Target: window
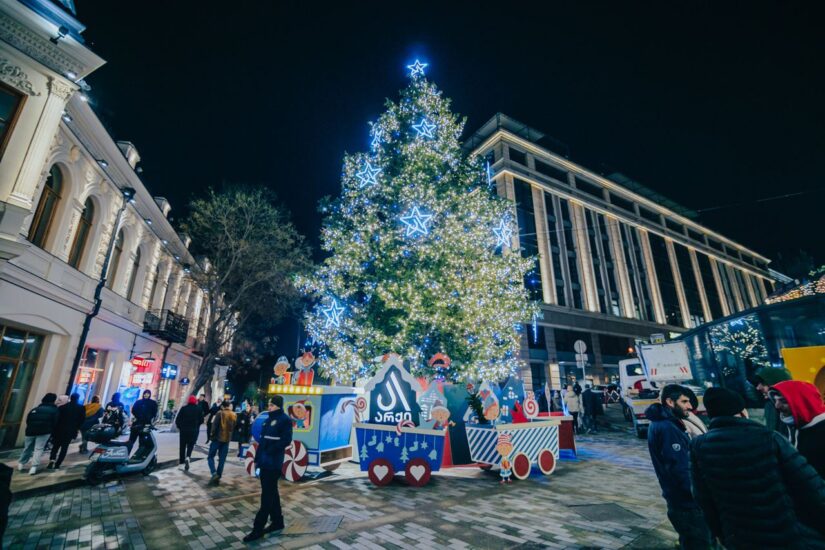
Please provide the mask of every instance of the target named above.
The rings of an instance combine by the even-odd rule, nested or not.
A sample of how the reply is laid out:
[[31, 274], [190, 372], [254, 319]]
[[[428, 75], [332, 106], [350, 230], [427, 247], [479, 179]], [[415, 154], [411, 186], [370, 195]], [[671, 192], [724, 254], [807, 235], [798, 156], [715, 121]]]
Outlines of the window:
[[25, 408], [43, 341], [43, 336], [11, 327], [0, 325], [0, 447], [5, 448], [14, 447], [24, 414], [28, 411]]
[[106, 287], [111, 290], [113, 287], [123, 250], [123, 231], [121, 230], [117, 236], [107, 275]]
[[612, 204], [629, 212], [635, 212], [634, 208], [634, 204], [632, 201], [625, 199], [618, 195], [610, 193], [610, 201]]
[[561, 242], [561, 226], [557, 217], [552, 194], [545, 194], [545, 210], [547, 219], [548, 231], [554, 282], [556, 291], [556, 303], [561, 306], [566, 306], [566, 277], [563, 268]]
[[614, 255], [605, 216], [599, 214], [595, 214], [598, 224], [598, 230], [601, 243], [601, 250], [604, 260], [603, 264], [608, 298], [608, 309], [607, 313], [611, 313], [616, 316], [622, 316], [619, 298]]
[[724, 251], [724, 246], [719, 242], [713, 239], [708, 238], [708, 245], [709, 243], [710, 247], [715, 249], [719, 251]]
[[[538, 252], [538, 244], [532, 193], [532, 186], [528, 183], [515, 178], [514, 185], [519, 235], [519, 245], [523, 257], [536, 257]], [[534, 262], [534, 267], [525, 277], [525, 286], [531, 299], [541, 300], [543, 296], [540, 275], [538, 266]]]
[[684, 234], [684, 226], [677, 222], [666, 217], [665, 222], [666, 227], [671, 230], [680, 234], [680, 235]]
[[2, 156], [22, 106], [25, 96], [22, 94], [4, 85], [0, 84], [0, 158]]
[[531, 323], [526, 325], [525, 326], [525, 331], [528, 337], [528, 348], [538, 350], [546, 350], [546, 340], [543, 326]]
[[88, 198], [86, 199], [83, 211], [79, 220], [71, 250], [69, 255], [68, 264], [77, 269], [78, 269], [83, 256], [90, 231], [93, 223], [94, 215], [94, 206], [92, 200]]
[[48, 237], [50, 229], [60, 201], [63, 188], [63, 178], [62, 173], [58, 166], [54, 165], [51, 169], [47, 178], [29, 231], [28, 240], [38, 247], [43, 248]]
[[544, 391], [544, 387], [546, 382], [546, 370], [543, 363], [535, 362], [531, 362], [530, 364], [532, 383], [532, 389], [536, 395], [540, 395]]
[[607, 295], [610, 289], [606, 286], [602, 271], [603, 263], [602, 264], [599, 245], [600, 237], [599, 238], [597, 223], [595, 219], [596, 214], [592, 211], [586, 210], [586, 230], [590, 247], [591, 259], [593, 266], [593, 273], [596, 286], [599, 310], [604, 313], [609, 313], [607, 302]]
[[666, 323], [675, 326], [684, 326], [684, 322], [681, 311], [678, 298], [674, 274], [671, 268], [667, 245], [664, 238], [655, 234], [650, 234], [649, 236], [653, 261], [661, 295], [664, 309]]
[[640, 243], [640, 238], [636, 228], [622, 224], [620, 229], [634, 306], [634, 318], [655, 321], [647, 277], [647, 269]]
[[661, 216], [657, 213], [642, 207], [640, 207], [639, 210], [641, 217], [657, 225], [661, 225]]
[[733, 268], [734, 275], [739, 292], [743, 303], [745, 308], [753, 307], [758, 304], [753, 304], [750, 295], [748, 291], [747, 284], [744, 278], [745, 274], [739, 269]]
[[535, 161], [535, 170], [541, 174], [555, 179], [565, 184], [568, 184], [567, 172], [537, 159]]
[[689, 238], [700, 243], [704, 243], [704, 238], [702, 234], [698, 232], [691, 229], [688, 229], [688, 234]]
[[730, 314], [739, 311], [735, 299], [728, 276], [728, 273], [725, 264], [720, 262], [716, 262], [720, 279], [722, 283], [723, 293], [728, 304]]
[[160, 263], [158, 263], [154, 272], [150, 293], [149, 295], [150, 299], [148, 307], [150, 310], [153, 306], [156, 291], [160, 276]]
[[711, 314], [713, 319], [718, 319], [724, 317], [724, 315], [719, 297], [719, 293], [713, 275], [711, 261], [705, 254], [697, 253], [697, 260]]
[[136, 252], [131, 271], [126, 297], [133, 302], [138, 303], [138, 302], [133, 295], [134, 290], [138, 272], [140, 267], [141, 254], [141, 250], [138, 248]]
[[576, 185], [577, 189], [583, 192], [600, 199], [604, 201], [604, 195], [603, 188], [600, 186], [583, 179], [576, 177]]
[[566, 248], [568, 270], [570, 277], [570, 286], [572, 293], [572, 307], [583, 309], [582, 292], [579, 273], [576, 241], [572, 223], [571, 206], [566, 199], [559, 199], [559, 204], [561, 212], [561, 219]]
[[674, 243], [674, 249], [679, 269], [690, 318], [690, 328], [697, 327], [705, 322], [704, 311], [702, 305], [699, 287], [694, 272], [689, 250], [684, 246]]
[[525, 166], [527, 165], [526, 158], [526, 154], [511, 147], [509, 147], [509, 155], [511, 161]]

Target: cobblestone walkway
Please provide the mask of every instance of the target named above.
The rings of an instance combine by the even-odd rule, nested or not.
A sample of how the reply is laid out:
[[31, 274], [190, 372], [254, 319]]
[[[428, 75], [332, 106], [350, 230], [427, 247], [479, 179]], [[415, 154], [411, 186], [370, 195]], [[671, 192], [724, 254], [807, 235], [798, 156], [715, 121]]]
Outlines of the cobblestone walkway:
[[[327, 478], [298, 484], [280, 483], [287, 525], [315, 517], [342, 516], [337, 532], [270, 536], [252, 545], [257, 548], [641, 548], [673, 548], [675, 536], [666, 520], [665, 509], [644, 443], [625, 433], [605, 433], [580, 439], [579, 460], [561, 462], [552, 477], [539, 476], [504, 486], [499, 485], [497, 475], [467, 468], [449, 470], [433, 476], [430, 484], [417, 490], [397, 482], [386, 488], [373, 487], [355, 465], [346, 465]], [[185, 548], [189, 549], [244, 548], [241, 538], [248, 532], [258, 503], [259, 483], [247, 475], [240, 461], [229, 459], [221, 486], [207, 487], [209, 475], [205, 461], [196, 462], [188, 473], [175, 469], [162, 470], [146, 478], [139, 476], [95, 488], [82, 488], [13, 502], [5, 543], [6, 548]], [[580, 505], [618, 505], [616, 518], [588, 519]]]

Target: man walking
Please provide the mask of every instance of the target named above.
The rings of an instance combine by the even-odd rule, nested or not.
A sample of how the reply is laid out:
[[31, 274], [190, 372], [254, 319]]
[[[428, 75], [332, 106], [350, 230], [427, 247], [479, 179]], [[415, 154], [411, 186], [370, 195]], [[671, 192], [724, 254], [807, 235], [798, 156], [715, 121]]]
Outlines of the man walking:
[[212, 431], [213, 421], [216, 415], [219, 413], [222, 401], [219, 398], [212, 406], [208, 411], [206, 437], [207, 435], [206, 443], [210, 443], [212, 436]]
[[58, 418], [53, 435], [52, 449], [50, 455], [50, 461], [46, 469], [59, 469], [67, 453], [71, 441], [76, 437], [78, 432], [85, 420], [85, 408], [78, 403], [79, 399], [79, 393], [73, 393], [70, 397], [70, 401], [58, 408]]
[[188, 404], [181, 408], [176, 418], [175, 423], [179, 430], [179, 465], [184, 465], [184, 471], [190, 470], [190, 462], [191, 454], [197, 438], [200, 427], [203, 422], [203, 413], [194, 395], [190, 395], [188, 399]]
[[774, 430], [789, 439], [791, 438], [793, 427], [782, 422], [769, 392], [773, 386], [783, 381], [792, 380], [791, 374], [786, 368], [770, 367], [765, 367], [756, 372], [753, 378], [757, 391], [765, 398], [764, 415], [765, 426], [769, 429]]
[[769, 549], [825, 548], [825, 482], [785, 438], [776, 432], [748, 419], [741, 396], [727, 389], [711, 388], [704, 393], [704, 403], [711, 420], [708, 433], [692, 441], [691, 462], [694, 493], [712, 532], [729, 550], [748, 548]]
[[[219, 483], [221, 478], [237, 418], [231, 407], [231, 402], [227, 400], [222, 403], [220, 410], [215, 416], [212, 422], [212, 426], [211, 441], [207, 460], [211, 475], [210, 485], [215, 485]], [[214, 458], [218, 453], [219, 461], [217, 468], [215, 467]]]
[[781, 422], [795, 428], [791, 433], [791, 441], [798, 451], [819, 474], [825, 478], [825, 406], [818, 388], [809, 382], [791, 381], [780, 382], [773, 387], [771, 394]]
[[29, 411], [26, 420], [24, 447], [19, 462], [18, 469], [22, 472], [29, 460], [33, 458], [32, 465], [29, 471], [29, 475], [35, 475], [47, 442], [57, 425], [58, 409], [56, 405], [57, 395], [53, 393], [47, 393], [43, 398], [40, 405]]
[[127, 448], [130, 454], [134, 443], [138, 438], [143, 427], [153, 423], [158, 413], [158, 406], [157, 402], [151, 399], [151, 391], [147, 389], [143, 393], [143, 398], [137, 401], [132, 408], [132, 415], [135, 419], [132, 423]]
[[586, 388], [582, 395], [582, 401], [584, 416], [583, 418], [586, 430], [586, 433], [597, 433], [596, 417], [603, 414], [603, 394], [593, 390], [591, 384], [586, 384]]
[[711, 535], [698, 504], [694, 500], [691, 490], [689, 458], [690, 439], [683, 421], [692, 407], [689, 395], [686, 389], [679, 385], [672, 384], [664, 387], [661, 392], [660, 401], [649, 406], [645, 412], [646, 417], [651, 421], [648, 431], [648, 446], [655, 472], [662, 490], [662, 494], [667, 504], [667, 516], [679, 536], [680, 549], [708, 549], [711, 544]]
[[[254, 520], [253, 529], [242, 541], [249, 542], [259, 539], [267, 533], [283, 529], [284, 524], [278, 489], [278, 483], [284, 458], [285, 449], [291, 444], [293, 424], [291, 419], [283, 412], [283, 396], [277, 395], [270, 399], [268, 407], [269, 413], [267, 421], [263, 425], [260, 444], [255, 457], [256, 464], [260, 471], [261, 493], [261, 503], [260, 508]], [[268, 518], [272, 523], [266, 526]]]

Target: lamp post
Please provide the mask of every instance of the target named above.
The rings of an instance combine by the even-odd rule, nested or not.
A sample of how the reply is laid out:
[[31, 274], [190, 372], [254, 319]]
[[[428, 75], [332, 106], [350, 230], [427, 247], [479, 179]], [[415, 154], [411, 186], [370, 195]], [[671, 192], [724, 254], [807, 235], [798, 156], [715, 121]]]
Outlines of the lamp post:
[[90, 328], [92, 320], [98, 315], [102, 302], [101, 295], [107, 279], [108, 273], [107, 273], [122, 216], [128, 204], [133, 201], [136, 191], [133, 187], [123, 187], [121, 191], [123, 199], [123, 203], [118, 211], [102, 267], [100, 277], [94, 293], [94, 304], [91, 312], [87, 313], [85, 319], [70, 373], [69, 381], [67, 385], [66, 394], [71, 394], [78, 368], [83, 355], [86, 341]]

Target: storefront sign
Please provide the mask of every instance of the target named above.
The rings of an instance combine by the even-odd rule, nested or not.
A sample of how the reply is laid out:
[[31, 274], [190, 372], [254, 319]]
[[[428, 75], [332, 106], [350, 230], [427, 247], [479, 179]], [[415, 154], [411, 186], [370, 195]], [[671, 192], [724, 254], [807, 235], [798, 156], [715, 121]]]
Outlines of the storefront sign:
[[179, 381], [179, 385], [183, 386], [188, 385], [190, 384], [190, 380], [188, 377], [184, 377]]
[[133, 385], [151, 384], [153, 380], [153, 373], [136, 373], [132, 375], [132, 379]]
[[165, 363], [164, 362], [160, 375], [162, 379], [168, 379], [173, 380], [177, 377], [178, 371], [178, 366], [173, 364]]
[[154, 367], [155, 363], [155, 358], [133, 357], [131, 360], [131, 364], [136, 367], [140, 369], [146, 369]]

